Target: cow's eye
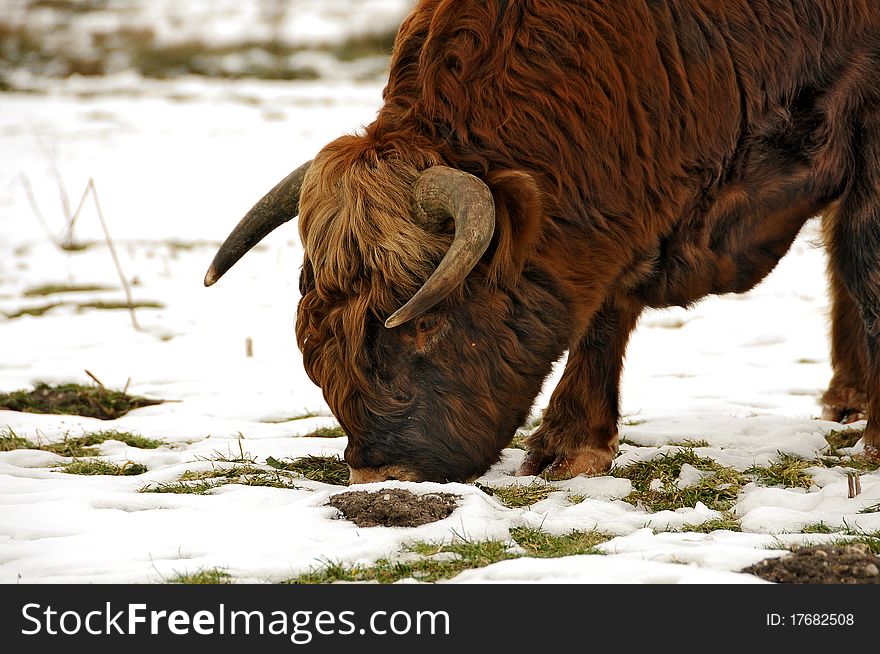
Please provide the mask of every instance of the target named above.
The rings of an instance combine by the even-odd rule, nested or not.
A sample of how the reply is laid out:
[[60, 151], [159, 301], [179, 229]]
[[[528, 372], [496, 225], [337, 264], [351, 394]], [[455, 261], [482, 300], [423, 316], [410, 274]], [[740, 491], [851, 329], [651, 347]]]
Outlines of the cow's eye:
[[437, 331], [442, 324], [442, 320], [440, 316], [435, 314], [436, 315], [428, 315], [418, 318], [415, 324], [416, 331], [420, 334], [425, 335], [429, 335]]

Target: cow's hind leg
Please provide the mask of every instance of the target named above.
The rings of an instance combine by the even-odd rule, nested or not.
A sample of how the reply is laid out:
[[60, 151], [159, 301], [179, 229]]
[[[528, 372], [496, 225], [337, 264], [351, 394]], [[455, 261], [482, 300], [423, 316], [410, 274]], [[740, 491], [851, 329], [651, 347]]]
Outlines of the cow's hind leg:
[[862, 320], [863, 332], [848, 334], [851, 339], [861, 339], [866, 351], [864, 376], [868, 422], [863, 438], [866, 454], [874, 459], [880, 460], [880, 115], [871, 115], [860, 131], [859, 146], [854, 151], [854, 171], [837, 209], [828, 216], [826, 226], [830, 260], [833, 273], [849, 293]]
[[833, 376], [828, 389], [823, 396], [823, 419], [846, 423], [865, 419], [867, 407], [866, 382], [866, 371], [868, 367], [867, 339], [864, 320], [857, 305], [837, 270], [838, 266], [833, 263], [829, 267], [830, 291], [832, 304], [831, 345], [831, 353]]
[[527, 439], [528, 452], [519, 470], [520, 475], [534, 475], [542, 473], [552, 479], [568, 478], [576, 475], [604, 473], [610, 468], [618, 449], [619, 387], [624, 355], [629, 336], [635, 326], [642, 307], [608, 303], [594, 318], [587, 332], [570, 350], [565, 370], [543, 415], [542, 423]]

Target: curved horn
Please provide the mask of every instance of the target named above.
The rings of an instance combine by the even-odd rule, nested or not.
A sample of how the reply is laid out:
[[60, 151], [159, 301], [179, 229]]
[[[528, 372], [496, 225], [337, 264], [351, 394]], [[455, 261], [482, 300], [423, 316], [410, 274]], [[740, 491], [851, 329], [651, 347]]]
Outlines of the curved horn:
[[418, 205], [427, 217], [434, 219], [452, 217], [456, 226], [453, 243], [432, 275], [407, 303], [386, 320], [385, 327], [394, 328], [423, 314], [447, 296], [469, 275], [489, 246], [495, 229], [495, 207], [491, 192], [484, 182], [465, 172], [437, 165], [423, 172], [414, 188], [414, 197]]
[[312, 162], [309, 161], [288, 175], [261, 199], [246, 215], [232, 231], [218, 250], [206, 275], [204, 283], [206, 287], [213, 285], [242, 257], [273, 230], [297, 216], [299, 212], [300, 193], [304, 177]]

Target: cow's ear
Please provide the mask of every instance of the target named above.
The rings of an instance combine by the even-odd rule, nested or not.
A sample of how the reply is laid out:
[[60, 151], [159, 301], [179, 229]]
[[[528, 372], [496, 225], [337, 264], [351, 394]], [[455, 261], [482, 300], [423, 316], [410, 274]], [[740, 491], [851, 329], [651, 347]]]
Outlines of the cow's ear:
[[489, 257], [488, 279], [493, 283], [503, 286], [514, 286], [521, 273], [525, 262], [536, 246], [543, 228], [544, 210], [541, 192], [533, 176], [525, 172], [516, 170], [506, 170], [491, 173], [485, 176], [484, 180], [492, 191], [496, 209], [496, 227], [494, 237], [488, 253]]

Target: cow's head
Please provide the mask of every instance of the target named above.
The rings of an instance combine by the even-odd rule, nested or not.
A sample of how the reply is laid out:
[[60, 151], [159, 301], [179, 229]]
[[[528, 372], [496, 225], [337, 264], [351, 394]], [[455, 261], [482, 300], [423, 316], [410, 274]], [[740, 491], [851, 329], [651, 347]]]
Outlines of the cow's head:
[[548, 268], [529, 261], [541, 235], [542, 213], [539, 191], [530, 175], [510, 171], [479, 178], [442, 165], [439, 157], [423, 149], [380, 146], [364, 137], [346, 136], [330, 144], [312, 161], [295, 171], [273, 189], [246, 216], [219, 250], [204, 283], [211, 285], [266, 234], [300, 213], [300, 235], [305, 249], [296, 331], [308, 375], [323, 391], [325, 399], [350, 438], [345, 454], [354, 482], [401, 480], [463, 481], [477, 477], [493, 463], [527, 415], [546, 375], [569, 341], [567, 307]]

